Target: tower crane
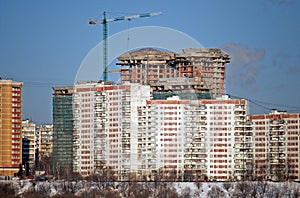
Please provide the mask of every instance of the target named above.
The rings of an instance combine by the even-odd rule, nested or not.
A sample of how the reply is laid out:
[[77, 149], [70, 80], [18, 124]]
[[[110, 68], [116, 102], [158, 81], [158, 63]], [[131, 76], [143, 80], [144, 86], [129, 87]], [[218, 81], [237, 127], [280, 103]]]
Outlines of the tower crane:
[[146, 17], [158, 16], [162, 14], [162, 12], [149, 13], [143, 14], [138, 14], [129, 16], [125, 16], [107, 19], [106, 18], [106, 12], [104, 12], [103, 15], [103, 20], [93, 20], [89, 22], [90, 25], [103, 24], [103, 61], [104, 73], [103, 80], [106, 81], [107, 81], [107, 72], [108, 74], [107, 67], [107, 48], [108, 50], [107, 36], [108, 32], [107, 23], [117, 21], [126, 20], [131, 21], [129, 20]]

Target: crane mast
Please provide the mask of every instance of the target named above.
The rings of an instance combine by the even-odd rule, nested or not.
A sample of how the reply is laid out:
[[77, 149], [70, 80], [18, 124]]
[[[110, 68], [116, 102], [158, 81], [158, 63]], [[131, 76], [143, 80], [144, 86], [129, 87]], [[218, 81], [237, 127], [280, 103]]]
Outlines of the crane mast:
[[106, 12], [104, 12], [103, 15], [104, 18], [102, 19], [104, 20], [103, 27], [103, 41], [104, 39], [103, 46], [103, 64], [104, 70], [103, 77], [104, 81], [107, 81], [107, 54], [108, 50], [107, 45], [107, 25], [106, 16]]
[[133, 15], [129, 16], [125, 16], [108, 19], [106, 19], [106, 12], [104, 12], [103, 15], [103, 20], [91, 21], [89, 23], [90, 25], [103, 24], [103, 66], [104, 70], [103, 75], [103, 80], [106, 81], [107, 81], [107, 72], [108, 74], [107, 67], [108, 69], [107, 60], [108, 48], [107, 37], [108, 33], [107, 23], [110, 22], [125, 20], [129, 20], [146, 17], [158, 16], [162, 14], [161, 12], [150, 13]]

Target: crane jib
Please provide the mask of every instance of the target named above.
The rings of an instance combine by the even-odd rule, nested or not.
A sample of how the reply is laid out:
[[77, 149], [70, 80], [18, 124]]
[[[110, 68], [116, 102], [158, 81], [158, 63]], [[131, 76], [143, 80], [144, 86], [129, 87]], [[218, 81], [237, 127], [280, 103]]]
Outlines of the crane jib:
[[103, 46], [103, 69], [104, 67], [103, 76], [103, 80], [106, 81], [107, 81], [107, 74], [108, 72], [107, 67], [108, 69], [107, 60], [107, 38], [107, 23], [117, 21], [126, 20], [130, 20], [145, 17], [158, 16], [162, 14], [161, 12], [151, 13], [142, 14], [138, 14], [130, 16], [124, 16], [115, 18], [107, 19], [106, 18], [106, 12], [104, 12], [103, 15], [103, 20], [94, 21], [90, 21], [89, 23], [90, 25], [103, 24], [103, 41], [104, 39]]

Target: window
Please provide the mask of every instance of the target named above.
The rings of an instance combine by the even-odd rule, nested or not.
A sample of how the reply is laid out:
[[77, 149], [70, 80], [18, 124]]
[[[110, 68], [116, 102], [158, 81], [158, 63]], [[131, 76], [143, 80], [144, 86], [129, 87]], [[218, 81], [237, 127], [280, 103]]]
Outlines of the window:
[[13, 87], [12, 90], [15, 91], [20, 91], [20, 88], [18, 87]]

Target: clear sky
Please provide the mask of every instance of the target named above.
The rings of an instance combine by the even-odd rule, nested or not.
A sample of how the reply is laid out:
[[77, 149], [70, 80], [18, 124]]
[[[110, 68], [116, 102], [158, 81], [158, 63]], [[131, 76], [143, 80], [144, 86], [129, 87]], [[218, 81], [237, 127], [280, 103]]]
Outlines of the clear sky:
[[109, 23], [109, 36], [129, 28], [144, 26], [158, 26], [167, 27], [181, 31], [199, 41], [206, 48], [221, 48], [231, 55], [232, 63], [227, 66], [226, 93], [235, 96], [251, 99], [251, 113], [268, 113], [269, 109], [276, 108], [293, 112], [300, 112], [300, 49], [300, 0], [255, 0], [251, 1], [229, 0], [217, 0], [201, 1], [197, 0], [183, 1], [156, 1], [117, 1], [91, 0], [87, 1], [71, 0], [58, 1], [48, 0], [8, 1], [0, 0], [0, 77], [24, 82], [23, 99], [23, 119], [28, 118], [38, 123], [52, 123], [52, 86], [72, 85], [79, 67], [87, 53], [102, 40], [102, 25], [92, 27], [88, 25], [90, 19], [101, 19], [103, 11], [108, 11], [108, 18], [138, 13], [163, 12], [161, 16], [135, 20]]

